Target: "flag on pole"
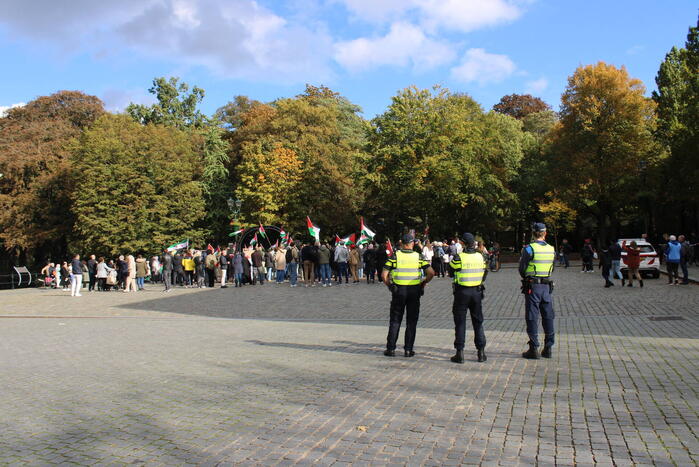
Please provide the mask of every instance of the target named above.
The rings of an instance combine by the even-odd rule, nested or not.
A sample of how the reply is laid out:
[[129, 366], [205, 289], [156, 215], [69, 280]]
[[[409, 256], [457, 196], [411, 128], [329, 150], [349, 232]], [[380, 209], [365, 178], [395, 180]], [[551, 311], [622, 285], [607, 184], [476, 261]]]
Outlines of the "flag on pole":
[[280, 233], [279, 236], [283, 243], [286, 240], [287, 234], [283, 228], [283, 225], [280, 229]]
[[308, 230], [310, 235], [316, 239], [316, 241], [320, 241], [319, 232], [320, 234], [320, 228], [313, 224], [309, 217], [307, 215], [307, 224]]
[[258, 231], [262, 236], [266, 238], [266, 233], [264, 227], [260, 222]]
[[292, 244], [293, 243], [293, 239], [290, 235], [288, 238], [287, 246]]
[[209, 243], [207, 247], [207, 251], [215, 252], [214, 251], [214, 247]]
[[390, 257], [394, 255], [394, 249], [391, 243], [390, 239], [387, 239], [386, 246], [386, 252], [388, 255]]
[[253, 239], [250, 242], [250, 246], [256, 246], [258, 242], [257, 237], [257, 231], [254, 235]]
[[356, 236], [356, 234], [352, 233], [352, 234], [346, 237], [341, 239], [342, 243], [343, 241], [345, 245], [351, 245], [355, 244]]
[[167, 247], [167, 251], [175, 251], [183, 249], [187, 249], [189, 245], [189, 243], [188, 239], [184, 241], [170, 245], [171, 246]]
[[361, 233], [360, 237], [356, 244], [358, 245], [356, 246], [364, 245], [368, 243], [370, 239], [363, 233]]
[[244, 232], [245, 229], [243, 228], [240, 229], [235, 231], [228, 234], [230, 238], [231, 237], [234, 237]]
[[375, 237], [375, 233], [364, 224], [363, 217], [360, 217], [360, 234], [365, 235], [368, 239], [372, 239]]

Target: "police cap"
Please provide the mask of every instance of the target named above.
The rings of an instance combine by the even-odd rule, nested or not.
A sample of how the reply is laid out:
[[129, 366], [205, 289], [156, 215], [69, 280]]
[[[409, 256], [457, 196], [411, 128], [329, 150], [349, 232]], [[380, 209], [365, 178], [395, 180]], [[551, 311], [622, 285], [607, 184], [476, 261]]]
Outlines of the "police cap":
[[547, 230], [546, 225], [543, 223], [537, 223], [539, 222], [532, 224], [532, 228], [534, 232], [543, 232]]
[[470, 233], [464, 233], [462, 237], [462, 239], [466, 245], [473, 245], [475, 242], [475, 237]]
[[409, 234], [404, 234], [401, 239], [402, 243], [405, 244], [411, 243], [414, 242], [414, 238], [413, 235]]

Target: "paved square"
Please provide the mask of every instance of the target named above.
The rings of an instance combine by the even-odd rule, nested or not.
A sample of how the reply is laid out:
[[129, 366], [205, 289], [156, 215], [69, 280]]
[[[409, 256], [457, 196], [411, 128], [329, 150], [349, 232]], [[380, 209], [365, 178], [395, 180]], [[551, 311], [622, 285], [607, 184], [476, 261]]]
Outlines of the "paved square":
[[179, 290], [165, 296], [157, 286], [140, 293], [95, 293], [72, 299], [65, 291], [23, 290], [0, 292], [0, 465], [15, 464], [300, 465], [696, 465], [699, 461], [699, 381], [699, 287], [665, 285], [664, 280], [646, 280], [646, 288], [603, 288], [599, 274], [580, 274], [576, 268], [556, 271], [557, 340], [553, 360], [524, 361], [520, 356], [525, 347], [523, 303], [515, 270], [509, 268], [488, 277], [485, 305], [488, 363], [477, 364], [468, 327], [466, 364], [449, 363], [453, 350], [450, 283], [444, 279], [434, 280], [424, 298], [413, 359], [383, 357], [388, 316], [388, 293], [383, 286], [360, 285], [309, 289], [270, 285], [220, 290]]

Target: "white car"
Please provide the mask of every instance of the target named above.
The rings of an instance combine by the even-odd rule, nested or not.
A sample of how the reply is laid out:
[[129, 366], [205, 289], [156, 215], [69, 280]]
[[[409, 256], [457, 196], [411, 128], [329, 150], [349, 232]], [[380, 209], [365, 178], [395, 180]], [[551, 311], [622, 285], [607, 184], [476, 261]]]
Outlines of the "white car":
[[[660, 274], [660, 259], [654, 247], [647, 240], [636, 238], [631, 238], [629, 239], [619, 239], [618, 243], [620, 246], [625, 242], [627, 246], [630, 246], [631, 241], [635, 241], [640, 250], [640, 258], [641, 260], [639, 268], [641, 275], [646, 274], [650, 275], [654, 278], [659, 278]], [[625, 260], [627, 253], [622, 250], [622, 256], [621, 269], [624, 273], [627, 269], [625, 262]]]

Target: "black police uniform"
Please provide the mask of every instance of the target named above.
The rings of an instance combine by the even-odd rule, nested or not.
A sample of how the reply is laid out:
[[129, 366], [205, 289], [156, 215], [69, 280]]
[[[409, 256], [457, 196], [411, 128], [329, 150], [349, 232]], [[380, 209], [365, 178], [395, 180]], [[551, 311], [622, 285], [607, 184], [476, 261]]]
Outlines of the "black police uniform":
[[[422, 288], [420, 284], [412, 285], [397, 285], [393, 284], [392, 297], [390, 307], [390, 316], [389, 329], [387, 339], [387, 352], [394, 352], [404, 312], [407, 311], [406, 322], [404, 351], [408, 354], [413, 352], [417, 324], [419, 316], [420, 306], [420, 298], [422, 294]], [[396, 255], [393, 255], [385, 262], [384, 269], [390, 272], [397, 267]], [[420, 255], [419, 262], [419, 269], [425, 271], [430, 267], [429, 263]], [[402, 252], [412, 254], [418, 254], [410, 250], [401, 250]]]

